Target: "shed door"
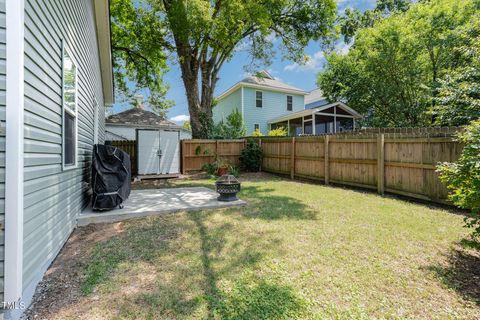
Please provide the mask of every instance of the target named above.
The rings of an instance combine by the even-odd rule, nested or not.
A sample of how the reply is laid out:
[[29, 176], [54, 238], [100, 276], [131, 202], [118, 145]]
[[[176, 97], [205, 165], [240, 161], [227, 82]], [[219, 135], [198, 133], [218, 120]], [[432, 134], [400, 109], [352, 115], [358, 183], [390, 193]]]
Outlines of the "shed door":
[[160, 131], [160, 147], [162, 155], [160, 159], [160, 174], [175, 174], [180, 172], [180, 146], [179, 131]]
[[137, 157], [138, 161], [138, 174], [160, 174], [160, 158], [159, 154], [160, 146], [160, 140], [159, 131], [155, 130], [138, 130], [137, 140], [138, 148], [138, 153]]

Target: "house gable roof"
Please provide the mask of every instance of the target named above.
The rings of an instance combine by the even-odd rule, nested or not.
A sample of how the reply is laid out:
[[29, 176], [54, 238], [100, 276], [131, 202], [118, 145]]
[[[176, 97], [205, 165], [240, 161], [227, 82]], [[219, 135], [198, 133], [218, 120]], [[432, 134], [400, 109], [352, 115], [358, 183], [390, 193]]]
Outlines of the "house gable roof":
[[323, 91], [322, 93], [321, 89], [315, 89], [311, 91], [305, 97], [305, 104], [309, 104], [320, 100], [325, 100], [326, 98], [327, 97], [323, 96]]
[[111, 115], [106, 118], [106, 123], [109, 124], [121, 125], [132, 126], [159, 126], [166, 127], [164, 126], [179, 127], [175, 123], [165, 119], [150, 111], [145, 110], [140, 108], [132, 108], [125, 111], [115, 114]]
[[271, 74], [264, 70], [257, 74], [257, 76], [249, 76], [238, 82], [227, 90], [218, 96], [217, 99], [221, 100], [229, 95], [238, 89], [242, 87], [249, 87], [259, 89], [269, 90], [288, 93], [303, 95], [307, 95], [308, 92], [290, 85], [284, 83], [275, 79]]

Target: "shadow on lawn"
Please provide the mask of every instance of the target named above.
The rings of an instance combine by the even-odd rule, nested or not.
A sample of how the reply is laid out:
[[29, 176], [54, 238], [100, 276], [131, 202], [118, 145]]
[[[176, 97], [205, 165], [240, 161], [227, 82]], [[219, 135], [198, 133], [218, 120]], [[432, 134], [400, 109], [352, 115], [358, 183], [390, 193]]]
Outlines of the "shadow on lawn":
[[[222, 292], [217, 285], [219, 274], [215, 272], [212, 265], [214, 253], [219, 251], [220, 242], [211, 235], [204, 223], [203, 218], [200, 213], [194, 213], [189, 216], [194, 221], [199, 233], [201, 244], [201, 258], [203, 269], [203, 273], [204, 283], [203, 288], [208, 306], [208, 319], [269, 319], [286, 318], [289, 316], [297, 315], [305, 310], [306, 304], [294, 291], [291, 287], [279, 284], [262, 278], [249, 276], [242, 276], [236, 280], [232, 290], [226, 293]], [[253, 253], [249, 251], [241, 258], [236, 260], [235, 267], [246, 267], [254, 265], [261, 260], [262, 253], [258, 252]]]
[[247, 207], [244, 209], [232, 208], [226, 211], [229, 212], [238, 214], [239, 210], [243, 217], [252, 218], [258, 218], [268, 220], [285, 219], [305, 219], [314, 220], [316, 217], [316, 213], [303, 202], [291, 197], [282, 196], [273, 194], [276, 190], [268, 188], [253, 186], [242, 187], [239, 197], [247, 201]]
[[434, 266], [430, 268], [441, 280], [448, 287], [456, 291], [467, 300], [472, 301], [478, 305], [480, 305], [480, 288], [479, 284], [480, 280], [480, 250], [468, 250], [456, 248], [452, 250], [448, 259], [448, 266]]
[[[278, 239], [270, 232], [246, 234], [239, 224], [233, 225], [227, 221], [217, 221], [216, 211], [207, 210], [185, 213], [185, 219], [174, 219], [173, 216], [138, 220], [133, 223], [127, 223], [125, 232], [119, 236], [98, 244], [86, 268], [86, 274], [82, 289], [87, 296], [104, 283], [108, 289], [103, 299], [114, 299], [121, 318], [179, 318], [195, 315], [199, 312], [209, 319], [260, 319], [287, 318], [302, 313], [307, 305], [290, 286], [284, 284], [285, 279], [267, 276], [262, 277], [255, 275], [254, 268], [268, 253], [281, 247]], [[227, 292], [219, 285], [220, 281], [229, 283]], [[146, 270], [153, 270], [154, 279], [145, 280], [149, 275]], [[136, 288], [134, 293], [128, 294], [132, 285]]]

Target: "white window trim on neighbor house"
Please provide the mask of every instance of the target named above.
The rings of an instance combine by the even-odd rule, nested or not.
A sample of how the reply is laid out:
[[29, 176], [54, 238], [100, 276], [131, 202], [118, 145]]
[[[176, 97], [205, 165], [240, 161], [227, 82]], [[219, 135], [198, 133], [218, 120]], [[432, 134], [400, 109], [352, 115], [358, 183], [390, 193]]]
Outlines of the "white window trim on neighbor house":
[[[62, 40], [62, 167], [64, 171], [78, 168], [78, 82], [79, 66], [77, 62], [73, 56], [71, 51], [66, 44], [65, 40]], [[65, 75], [64, 63], [65, 53], [68, 55], [75, 67], [75, 110], [71, 110], [70, 108], [66, 106], [64, 99], [65, 78], [64, 73]], [[66, 144], [65, 121], [65, 113], [67, 113], [74, 118], [74, 139], [75, 144], [74, 149], [74, 164], [69, 164], [65, 163], [66, 153]]]

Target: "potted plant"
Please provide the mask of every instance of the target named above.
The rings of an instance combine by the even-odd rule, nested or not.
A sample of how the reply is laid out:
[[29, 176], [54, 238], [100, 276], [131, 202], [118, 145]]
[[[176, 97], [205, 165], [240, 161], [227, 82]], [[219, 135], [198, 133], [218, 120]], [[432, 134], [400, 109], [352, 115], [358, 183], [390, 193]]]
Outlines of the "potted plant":
[[222, 176], [228, 173], [231, 166], [229, 161], [225, 159], [221, 158], [217, 158], [216, 162], [215, 163], [217, 170], [217, 176]]

